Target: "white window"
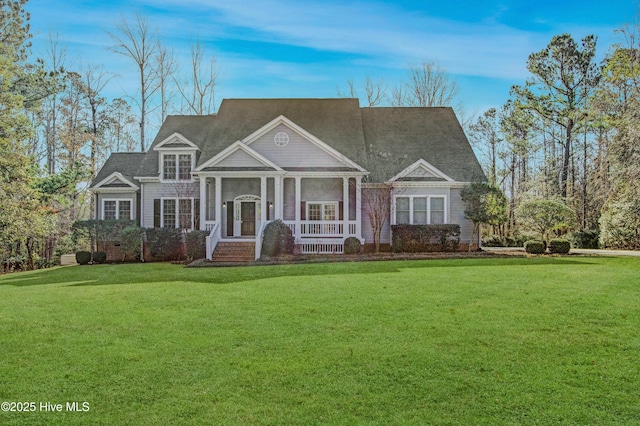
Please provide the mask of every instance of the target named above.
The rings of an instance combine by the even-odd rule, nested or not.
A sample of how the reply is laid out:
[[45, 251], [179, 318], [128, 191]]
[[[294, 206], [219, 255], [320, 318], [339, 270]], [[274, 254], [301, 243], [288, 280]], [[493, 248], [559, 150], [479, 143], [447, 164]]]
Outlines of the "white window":
[[307, 220], [312, 221], [333, 221], [337, 220], [338, 203], [334, 202], [307, 202]]
[[163, 180], [191, 180], [192, 178], [191, 174], [192, 168], [192, 154], [162, 154], [163, 161], [162, 162], [162, 176]]
[[193, 214], [194, 206], [194, 198], [163, 198], [162, 200], [161, 227], [168, 228], [177, 228], [191, 230], [194, 228]]
[[446, 223], [446, 201], [444, 196], [401, 196], [395, 198], [395, 224], [442, 224]]
[[107, 220], [119, 219], [120, 220], [133, 220], [132, 204], [132, 200], [113, 200], [103, 199], [102, 202], [102, 219]]

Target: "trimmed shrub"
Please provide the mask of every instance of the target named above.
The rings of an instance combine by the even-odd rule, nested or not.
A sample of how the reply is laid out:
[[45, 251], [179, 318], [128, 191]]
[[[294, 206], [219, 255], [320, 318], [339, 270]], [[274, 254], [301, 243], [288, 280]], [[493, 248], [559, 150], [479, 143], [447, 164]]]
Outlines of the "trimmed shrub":
[[106, 252], [100, 251], [96, 251], [98, 252], [93, 252], [93, 259], [94, 263], [105, 263], [107, 258], [107, 256]]
[[165, 261], [172, 260], [179, 260], [182, 256], [182, 233], [180, 229], [174, 228], [150, 228], [145, 231], [150, 254], [156, 259]]
[[123, 258], [122, 257], [123, 262], [128, 256], [137, 260], [141, 259], [141, 246], [144, 229], [136, 226], [130, 226], [123, 229], [120, 233], [120, 241]]
[[206, 238], [210, 233], [206, 231], [195, 230], [185, 235], [186, 247], [186, 255], [188, 260], [202, 259], [206, 257]]
[[423, 252], [446, 251], [457, 251], [460, 240], [460, 226], [456, 224], [444, 224], [442, 225], [392, 225], [392, 252]]
[[505, 242], [497, 235], [492, 235], [482, 239], [482, 245], [488, 247], [502, 247], [506, 246]]
[[293, 253], [295, 244], [295, 240], [289, 227], [282, 221], [278, 219], [272, 222], [268, 223], [264, 230], [263, 236], [261, 256], [264, 257], [270, 257]]
[[552, 239], [549, 243], [549, 252], [556, 254], [568, 254], [571, 248], [571, 245], [569, 241], [565, 239]]
[[545, 243], [541, 241], [535, 240], [530, 240], [524, 243], [524, 248], [527, 253], [532, 254], [543, 254], [545, 251]]
[[85, 251], [78, 251], [80, 252], [76, 252], [76, 262], [81, 265], [88, 265], [91, 260], [91, 252]]
[[573, 236], [573, 243], [574, 247], [578, 248], [591, 249], [599, 249], [599, 239], [600, 235], [598, 230], [582, 230], [574, 233]]
[[344, 242], [344, 253], [347, 254], [359, 254], [361, 250], [361, 243], [359, 239], [355, 237], [348, 237]]

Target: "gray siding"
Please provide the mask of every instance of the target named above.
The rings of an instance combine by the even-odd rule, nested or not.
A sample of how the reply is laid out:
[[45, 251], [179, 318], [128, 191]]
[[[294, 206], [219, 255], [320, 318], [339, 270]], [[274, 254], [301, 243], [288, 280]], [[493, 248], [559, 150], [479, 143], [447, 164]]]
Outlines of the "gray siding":
[[[279, 125], [252, 143], [250, 147], [274, 163], [281, 167], [344, 167], [344, 164], [333, 157], [300, 135], [284, 125]], [[289, 141], [286, 146], [282, 147], [277, 146], [274, 142], [274, 135], [281, 131], [286, 132], [289, 136]]]
[[158, 183], [142, 183], [143, 188], [142, 192], [144, 197], [143, 204], [141, 227], [153, 227], [154, 223], [154, 199], [159, 199], [165, 197], [192, 198], [199, 199], [199, 186], [197, 182], [191, 183], [168, 184]]
[[461, 234], [460, 241], [463, 243], [468, 243], [471, 239], [473, 231], [473, 223], [467, 219], [465, 217], [464, 213], [465, 207], [460, 195], [461, 189], [453, 188], [455, 189], [451, 189], [450, 212], [450, 222], [459, 224], [461, 228]]
[[137, 208], [137, 197], [135, 192], [130, 192], [128, 193], [98, 193], [96, 211], [96, 218], [102, 219], [103, 200], [131, 200], [132, 204], [131, 204], [133, 215], [134, 220], [139, 216]]
[[242, 150], [239, 149], [215, 165], [218, 167], [264, 167], [265, 165], [254, 158]]

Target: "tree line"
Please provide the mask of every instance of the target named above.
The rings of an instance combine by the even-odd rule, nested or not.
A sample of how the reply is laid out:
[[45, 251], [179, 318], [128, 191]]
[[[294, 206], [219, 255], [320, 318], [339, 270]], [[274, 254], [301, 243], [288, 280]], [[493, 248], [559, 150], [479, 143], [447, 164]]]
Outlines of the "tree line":
[[[57, 34], [51, 34], [41, 57], [33, 57], [27, 0], [0, 0], [0, 200], [0, 258], [22, 256], [29, 267], [53, 261], [55, 252], [75, 251], [78, 244], [71, 231], [74, 221], [90, 217], [93, 206], [86, 188], [111, 152], [146, 151], [151, 136], [168, 114], [207, 114], [215, 112], [218, 75], [216, 60], [197, 39], [191, 43], [189, 60], [180, 65], [175, 54], [143, 16], [120, 20], [109, 33], [112, 51], [126, 58], [137, 70], [137, 92], [109, 100], [104, 91], [118, 76], [101, 65], [68, 60], [64, 43]], [[577, 42], [568, 34], [555, 36], [545, 48], [528, 56], [527, 68], [531, 75], [524, 85], [513, 86], [509, 101], [502, 107], [489, 109], [476, 118], [469, 117], [457, 99], [458, 88], [443, 68], [430, 61], [408, 67], [405, 80], [393, 85], [371, 78], [359, 83], [350, 79], [337, 95], [360, 98], [365, 106], [453, 106], [483, 165], [489, 183], [501, 189], [507, 198], [506, 220], [491, 224], [490, 231], [501, 237], [513, 237], [521, 232], [515, 212], [522, 203], [537, 198], [558, 200], [574, 210], [579, 230], [598, 234], [602, 246], [640, 249], [640, 169], [639, 115], [640, 57], [640, 28], [634, 24], [618, 29], [620, 40], [599, 64], [596, 60], [596, 36], [588, 36]]]

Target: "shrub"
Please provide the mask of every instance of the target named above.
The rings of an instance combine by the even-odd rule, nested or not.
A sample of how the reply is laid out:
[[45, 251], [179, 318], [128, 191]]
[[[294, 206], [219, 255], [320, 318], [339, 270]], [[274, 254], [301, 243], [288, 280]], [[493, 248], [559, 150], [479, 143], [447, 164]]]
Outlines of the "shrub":
[[575, 248], [595, 249], [599, 248], [599, 230], [582, 230], [574, 233], [573, 236], [573, 244]]
[[565, 239], [552, 239], [549, 243], [549, 253], [564, 254], [568, 254], [571, 248], [571, 245], [569, 241]]
[[120, 245], [123, 257], [123, 262], [128, 255], [130, 258], [141, 259], [141, 248], [142, 236], [144, 232], [144, 229], [136, 226], [130, 226], [123, 229], [120, 233]]
[[106, 252], [100, 251], [96, 251], [98, 252], [93, 252], [93, 259], [94, 263], [103, 263], [106, 261], [107, 257]]
[[91, 260], [91, 252], [85, 251], [80, 251], [76, 252], [76, 262], [81, 265], [88, 265]]
[[527, 253], [534, 254], [543, 254], [545, 251], [545, 243], [541, 241], [537, 240], [530, 240], [524, 243], [524, 248]]
[[360, 253], [361, 249], [361, 243], [359, 239], [355, 237], [348, 237], [344, 242], [344, 253], [347, 254], [356, 254]]
[[295, 241], [291, 231], [287, 225], [280, 220], [275, 220], [275, 221], [268, 223], [264, 230], [262, 245], [262, 256], [269, 257], [278, 256], [284, 254], [292, 254], [295, 246]]
[[504, 241], [497, 235], [492, 235], [487, 237], [483, 238], [482, 243], [483, 246], [490, 247], [502, 247], [506, 245]]
[[186, 247], [186, 254], [187, 258], [191, 260], [198, 259], [202, 259], [206, 257], [206, 238], [210, 233], [206, 231], [195, 230], [185, 235]]
[[20, 255], [8, 257], [3, 260], [3, 268], [5, 272], [11, 272], [20, 271], [27, 268], [27, 263], [25, 259]]
[[445, 251], [457, 251], [460, 240], [460, 226], [456, 224], [444, 224], [442, 225], [392, 225], [392, 252], [422, 252]]
[[182, 233], [180, 229], [168, 228], [150, 228], [145, 231], [150, 254], [156, 259], [161, 260], [179, 260], [182, 256]]

